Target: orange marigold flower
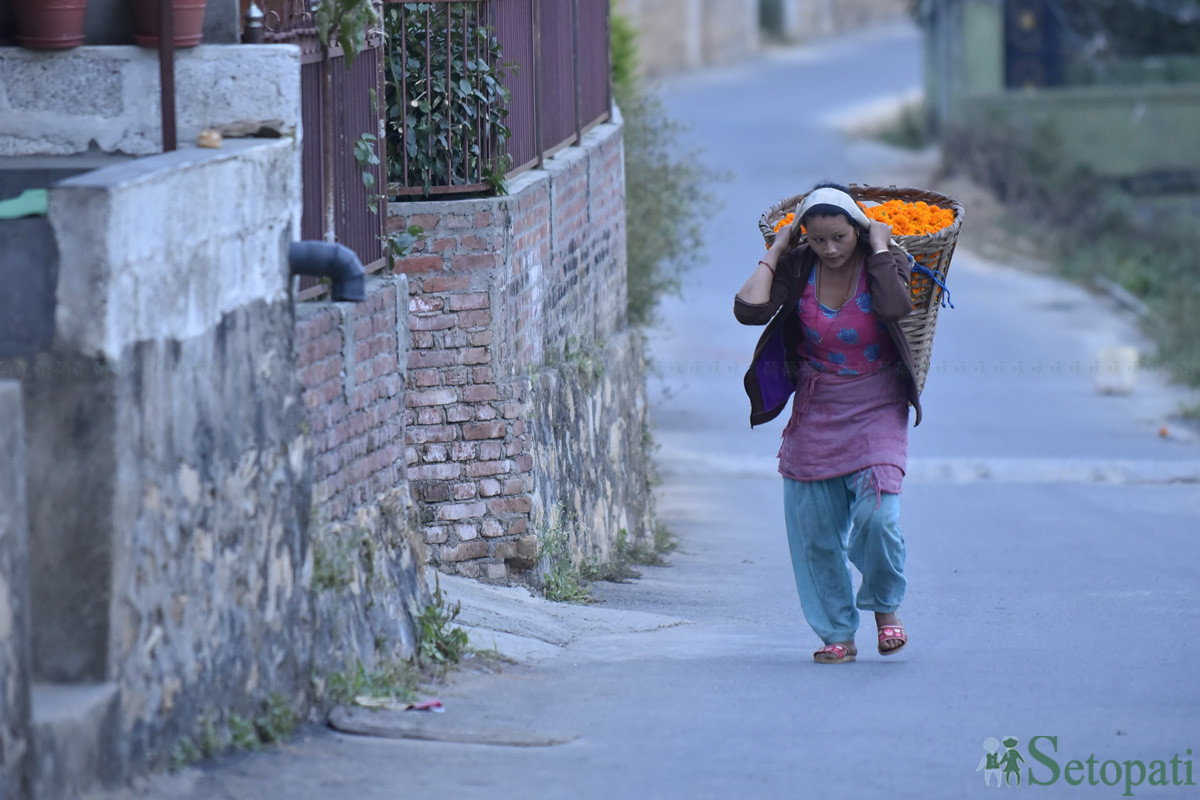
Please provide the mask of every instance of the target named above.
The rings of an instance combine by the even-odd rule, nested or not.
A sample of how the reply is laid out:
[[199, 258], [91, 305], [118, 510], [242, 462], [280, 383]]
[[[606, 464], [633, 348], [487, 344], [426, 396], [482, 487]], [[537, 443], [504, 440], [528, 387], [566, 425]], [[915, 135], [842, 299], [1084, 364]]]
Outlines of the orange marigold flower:
[[[890, 200], [871, 206], [859, 203], [869, 218], [890, 225], [894, 236], [912, 236], [929, 235], [937, 232], [953, 222], [954, 216], [952, 211], [921, 201], [910, 203], [899, 200]], [[773, 228], [777, 232], [794, 221], [794, 213], [790, 212], [774, 224]]]

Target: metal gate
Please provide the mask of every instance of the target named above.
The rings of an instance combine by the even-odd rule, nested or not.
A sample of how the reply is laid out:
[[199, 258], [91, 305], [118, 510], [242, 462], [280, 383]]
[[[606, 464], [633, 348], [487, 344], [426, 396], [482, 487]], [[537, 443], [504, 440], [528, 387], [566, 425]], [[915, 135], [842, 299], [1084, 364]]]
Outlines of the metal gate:
[[1005, 0], [1005, 83], [1010, 88], [1026, 88], [1061, 85], [1063, 80], [1062, 27], [1059, 10], [1055, 0]]

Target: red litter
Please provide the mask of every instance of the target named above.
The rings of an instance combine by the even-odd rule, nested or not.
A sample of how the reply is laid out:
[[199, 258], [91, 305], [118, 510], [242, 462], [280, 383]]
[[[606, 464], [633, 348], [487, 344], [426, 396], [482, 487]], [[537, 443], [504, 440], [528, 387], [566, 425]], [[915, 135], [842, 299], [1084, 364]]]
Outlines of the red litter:
[[412, 703], [405, 707], [405, 710], [426, 711], [441, 713], [445, 711], [443, 704], [440, 700], [432, 699], [428, 699]]

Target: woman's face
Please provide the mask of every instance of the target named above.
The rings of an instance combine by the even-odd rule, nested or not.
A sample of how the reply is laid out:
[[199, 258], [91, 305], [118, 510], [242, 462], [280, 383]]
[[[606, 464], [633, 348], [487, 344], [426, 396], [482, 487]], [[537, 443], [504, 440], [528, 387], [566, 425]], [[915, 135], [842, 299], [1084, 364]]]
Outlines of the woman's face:
[[843, 215], [824, 216], [814, 215], [806, 218], [804, 224], [807, 231], [808, 243], [827, 269], [838, 269], [847, 265], [856, 250], [858, 239], [853, 224]]

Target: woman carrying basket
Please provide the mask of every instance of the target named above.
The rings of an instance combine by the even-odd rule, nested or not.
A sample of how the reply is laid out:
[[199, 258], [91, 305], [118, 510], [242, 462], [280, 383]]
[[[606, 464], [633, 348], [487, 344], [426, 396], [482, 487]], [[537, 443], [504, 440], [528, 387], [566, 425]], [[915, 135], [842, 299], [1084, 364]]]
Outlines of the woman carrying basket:
[[[825, 644], [813, 654], [817, 663], [853, 662], [860, 609], [875, 612], [879, 653], [890, 656], [906, 646], [907, 635], [896, 614], [905, 592], [905, 545], [899, 522], [899, 495], [906, 465], [908, 406], [913, 405], [917, 425], [922, 417], [910, 349], [898, 323], [911, 312], [910, 260], [891, 243], [891, 227], [869, 219], [845, 187], [823, 183], [805, 196], [790, 227], [783, 228], [735, 298], [734, 314], [743, 325], [766, 325], [745, 378], [753, 427], [776, 417], [795, 393], [790, 420], [784, 429], [778, 468], [784, 479], [785, 521], [797, 589], [806, 619]], [[856, 595], [847, 558], [863, 576]], [[800, 241], [802, 225], [808, 240]]]

